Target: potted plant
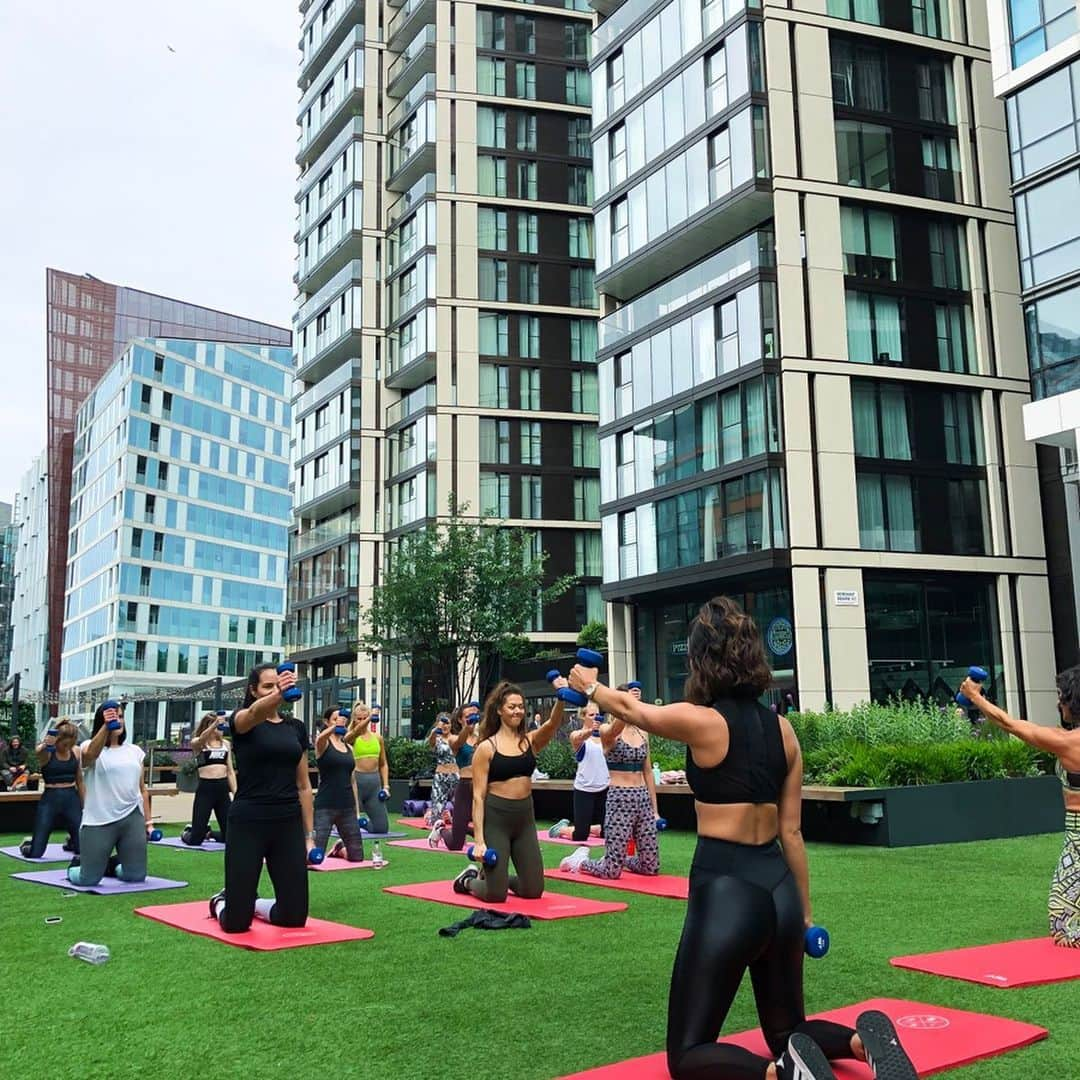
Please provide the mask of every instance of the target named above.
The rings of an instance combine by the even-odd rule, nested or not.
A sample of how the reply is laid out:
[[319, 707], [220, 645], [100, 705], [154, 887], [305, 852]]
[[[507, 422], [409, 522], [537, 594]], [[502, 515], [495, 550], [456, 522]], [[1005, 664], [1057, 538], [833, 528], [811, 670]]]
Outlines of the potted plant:
[[198, 771], [198, 755], [190, 754], [177, 769], [176, 778], [178, 790], [185, 793], [195, 793], [199, 782]]

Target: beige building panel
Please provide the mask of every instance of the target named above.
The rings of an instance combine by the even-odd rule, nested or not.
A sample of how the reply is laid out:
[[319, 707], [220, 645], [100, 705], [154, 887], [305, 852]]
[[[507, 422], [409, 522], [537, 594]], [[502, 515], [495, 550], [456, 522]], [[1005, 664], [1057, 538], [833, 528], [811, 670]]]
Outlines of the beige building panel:
[[806, 313], [803, 286], [803, 270], [801, 265], [782, 264], [777, 267], [777, 313], [782, 350], [786, 355], [805, 356], [808, 352], [808, 343], [806, 339]]
[[1006, 393], [1002, 395], [1000, 403], [1001, 425], [1001, 432], [1006, 464], [1031, 468], [1036, 468], [1036, 457], [1034, 445], [1026, 440], [1023, 419], [1023, 407], [1027, 399], [1023, 394]]
[[779, 265], [802, 266], [802, 246], [800, 242], [801, 225], [799, 211], [799, 197], [797, 192], [789, 190], [775, 192], [773, 211], [777, 261]]
[[824, 647], [824, 630], [822, 626], [818, 570], [811, 568], [793, 568], [792, 573], [792, 596], [800, 704], [805, 708], [820, 708], [824, 706], [828, 689], [825, 680]]
[[814, 492], [814, 476], [812, 455], [807, 451], [794, 451], [789, 449], [785, 454], [785, 463], [788, 504], [787, 522], [789, 542], [792, 546], [812, 546], [816, 544], [816, 533], [814, 525], [814, 513], [816, 502]]
[[845, 291], [843, 271], [809, 268], [807, 273], [810, 304], [811, 353], [816, 359], [840, 361], [848, 361], [846, 326]]
[[828, 632], [831, 688], [831, 696], [834, 706], [839, 710], [849, 709], [870, 699], [868, 656], [865, 627], [853, 628], [831, 627]]
[[854, 456], [853, 422], [851, 404], [850, 379], [843, 376], [829, 375], [819, 375], [814, 378], [813, 389], [817, 439], [817, 448], [820, 453], [833, 453]]
[[798, 24], [795, 31], [795, 47], [798, 83], [800, 97], [816, 97], [828, 101], [831, 113], [833, 91], [828, 32], [825, 28], [806, 24]]
[[823, 269], [843, 272], [844, 262], [841, 235], [839, 200], [835, 197], [809, 193], [805, 198], [805, 220], [807, 265], [815, 269]]
[[774, 90], [792, 93], [793, 89], [791, 77], [791, 55], [788, 23], [779, 20], [766, 18], [764, 25], [764, 42], [768, 87], [770, 92]]
[[1020, 650], [1024, 665], [1026, 700], [1025, 704], [1030, 720], [1056, 726], [1058, 722], [1053, 640], [1051, 626], [1049, 588], [1046, 577], [1019, 576], [1016, 583], [1017, 607], [1020, 636]]
[[[968, 42], [983, 49], [989, 48], [989, 35], [986, 4], [979, 2], [963, 4], [963, 0], [948, 0], [950, 11], [950, 25], [955, 28], [963, 26], [966, 20]], [[956, 35], [959, 29], [953, 29]]]
[[833, 108], [831, 99], [803, 93], [800, 87], [799, 102], [800, 127], [799, 132], [802, 160], [802, 174], [806, 179], [827, 183], [837, 183], [837, 176]]
[[[825, 547], [846, 548], [859, 548], [859, 538], [854, 457], [848, 454], [832, 453], [819, 453], [817, 457], [822, 542]], [[819, 418], [818, 430], [820, 434], [822, 426]]]
[[783, 403], [783, 420], [784, 446], [787, 451], [809, 452], [812, 447], [811, 438], [809, 380], [806, 373], [785, 371], [781, 377], [781, 399]]
[[980, 173], [982, 202], [984, 206], [1003, 211], [1011, 212], [1013, 208], [1010, 185], [1010, 173], [1007, 134], [1000, 129], [980, 128], [977, 132], [981, 165]]
[[794, 130], [794, 103], [791, 93], [770, 89], [768, 97], [771, 167], [774, 176], [796, 177], [798, 173]]
[[973, 122], [979, 129], [1003, 131], [1007, 130], [1004, 103], [994, 95], [991, 65], [984, 61], [976, 61], [971, 66], [971, 88], [974, 113]]
[[1016, 555], [1041, 559], [1046, 553], [1042, 525], [1041, 507], [1037, 469], [1018, 466], [1006, 466], [1006, 473], [1010, 496], [1011, 519], [1013, 535], [1013, 550]]

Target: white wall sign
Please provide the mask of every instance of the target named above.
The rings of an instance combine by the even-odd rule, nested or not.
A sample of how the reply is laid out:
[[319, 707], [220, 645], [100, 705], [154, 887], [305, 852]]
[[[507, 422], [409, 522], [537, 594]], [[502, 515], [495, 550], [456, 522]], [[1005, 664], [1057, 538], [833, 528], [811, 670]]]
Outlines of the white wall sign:
[[834, 590], [834, 604], [837, 606], [859, 606], [859, 593], [855, 590]]

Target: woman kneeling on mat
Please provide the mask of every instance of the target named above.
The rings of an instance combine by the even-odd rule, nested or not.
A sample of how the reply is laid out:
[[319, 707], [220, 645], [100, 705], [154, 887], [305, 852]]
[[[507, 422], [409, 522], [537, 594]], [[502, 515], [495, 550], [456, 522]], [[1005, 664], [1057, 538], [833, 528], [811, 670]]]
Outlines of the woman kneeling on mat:
[[454, 751], [450, 744], [454, 729], [452, 717], [447, 713], [439, 713], [427, 738], [428, 746], [435, 750], [435, 765], [432, 780], [430, 807], [426, 819], [432, 830], [429, 839], [436, 843], [446, 822], [444, 816], [448, 803], [452, 806], [455, 791], [459, 781], [459, 769]]
[[[307, 853], [314, 845], [313, 812], [307, 754], [308, 738], [299, 720], [277, 716], [284, 692], [296, 683], [293, 670], [278, 674], [274, 664], [263, 664], [251, 670], [242, 706], [229, 718], [237, 770], [237, 793], [229, 814], [229, 837], [225, 852], [225, 888], [209, 900], [210, 916], [218, 919], [225, 933], [247, 932], [255, 915], [277, 926], [303, 927], [308, 915]], [[257, 898], [257, 889], [264, 861], [275, 892], [275, 900]]]
[[[147, 843], [150, 809], [143, 773], [144, 751], [132, 744], [125, 744], [127, 734], [121, 709], [101, 705], [94, 714], [91, 739], [81, 744], [80, 757], [84, 777], [85, 795], [79, 839], [80, 853], [66, 872], [72, 884], [87, 886], [97, 885], [106, 874], [127, 882], [141, 882], [147, 877]], [[110, 859], [115, 847], [116, 859]]]
[[[605, 815], [610, 776], [601, 741], [602, 715], [595, 703], [589, 702], [581, 712], [581, 727], [570, 734], [570, 744], [577, 760], [577, 765], [573, 787], [573, 824], [564, 818], [549, 829], [551, 839], [571, 839], [580, 844], [591, 836], [601, 836]], [[562, 679], [553, 683], [556, 689], [569, 683]]]
[[[915, 1080], [916, 1075], [887, 1016], [875, 1011], [861, 1013], [854, 1029], [826, 1021], [806, 1019], [803, 994], [804, 933], [812, 925], [807, 859], [801, 833], [802, 760], [798, 741], [788, 721], [758, 703], [772, 679], [758, 628], [733, 600], [720, 596], [703, 606], [688, 628], [686, 702], [659, 707], [597, 684], [597, 670], [576, 666], [570, 674], [570, 685], [595, 701], [603, 711], [641, 730], [687, 743], [686, 778], [694, 794], [699, 836], [691, 870], [687, 913], [671, 979], [667, 1035], [667, 1067], [675, 1080], [723, 1077], [727, 1080], [832, 1080], [828, 1059], [852, 1058], [871, 1061], [876, 1078]], [[751, 975], [760, 1024], [773, 1060], [731, 1044], [716, 1041], [747, 968]]]
[[74, 841], [72, 851], [79, 853], [78, 838], [81, 822], [84, 791], [82, 771], [75, 745], [77, 734], [75, 726], [66, 720], [51, 726], [45, 737], [35, 748], [44, 787], [44, 791], [38, 805], [32, 839], [23, 842], [20, 849], [24, 857], [33, 859], [40, 858], [48, 845], [51, 832], [58, 828], [64, 829]]
[[463, 849], [472, 822], [473, 778], [472, 761], [478, 740], [477, 727], [481, 716], [477, 704], [472, 703], [459, 709], [451, 716], [451, 727], [453, 731], [456, 716], [459, 730], [452, 734], [449, 741], [459, 770], [459, 779], [454, 791], [451, 824], [447, 826], [441, 822], [437, 822], [438, 836], [449, 850], [459, 851]]
[[372, 715], [364, 702], [358, 702], [353, 709], [350, 724], [344, 739], [345, 744], [351, 748], [354, 759], [354, 780], [358, 805], [369, 822], [367, 828], [370, 834], [383, 835], [390, 831], [386, 803], [389, 792], [389, 769], [383, 737], [371, 730]]
[[316, 761], [319, 772], [319, 783], [315, 798], [315, 847], [325, 851], [332, 827], [336, 827], [341, 840], [326, 855], [335, 857], [343, 857], [352, 862], [362, 862], [364, 858], [362, 834], [358, 823], [359, 811], [352, 779], [354, 764], [353, 754], [343, 740], [348, 729], [336, 708], [324, 711], [322, 728], [317, 735], [315, 743]]
[[1048, 907], [1050, 934], [1055, 945], [1080, 949], [1080, 729], [1080, 665], [1063, 671], [1057, 677], [1060, 728], [1053, 728], [1014, 718], [985, 698], [982, 685], [968, 678], [959, 690], [987, 720], [1035, 748], [1054, 754], [1056, 758], [1056, 772], [1062, 784], [1065, 809], [1065, 835], [1063, 849], [1051, 883]]
[[[523, 898], [539, 898], [544, 892], [544, 869], [536, 829], [532, 796], [532, 774], [536, 767], [536, 756], [558, 732], [563, 720], [563, 703], [557, 700], [547, 722], [535, 731], [528, 731], [524, 695], [518, 686], [502, 680], [487, 698], [478, 736], [480, 740], [472, 759], [473, 791], [474, 860], [481, 865], [487, 848], [493, 850], [497, 861], [481, 873], [471, 864], [454, 880], [454, 890], [491, 903], [504, 902], [509, 890]], [[513, 862], [515, 874], [510, 875], [509, 863]]]
[[[226, 840], [228, 815], [230, 808], [230, 797], [236, 793], [236, 780], [231, 758], [231, 746], [222, 736], [219, 726], [228, 727], [224, 714], [206, 713], [201, 720], [196, 734], [191, 740], [191, 750], [198, 755], [198, 784], [194, 800], [191, 825], [180, 834], [182, 842], [190, 846], [200, 846], [207, 837], [223, 844]], [[219, 831], [215, 835], [208, 831], [211, 812], [216, 816]]]

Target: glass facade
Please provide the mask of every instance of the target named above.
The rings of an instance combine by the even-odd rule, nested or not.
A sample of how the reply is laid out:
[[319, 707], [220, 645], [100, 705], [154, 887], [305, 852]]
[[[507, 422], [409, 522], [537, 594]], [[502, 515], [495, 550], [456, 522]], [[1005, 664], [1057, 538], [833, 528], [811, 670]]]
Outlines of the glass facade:
[[91, 392], [78, 414], [75, 435], [61, 680], [65, 690], [110, 689], [190, 684], [195, 676], [243, 676], [255, 662], [277, 660], [284, 652], [288, 529], [291, 518], [288, 459], [292, 354], [290, 349], [159, 338], [134, 342]]

